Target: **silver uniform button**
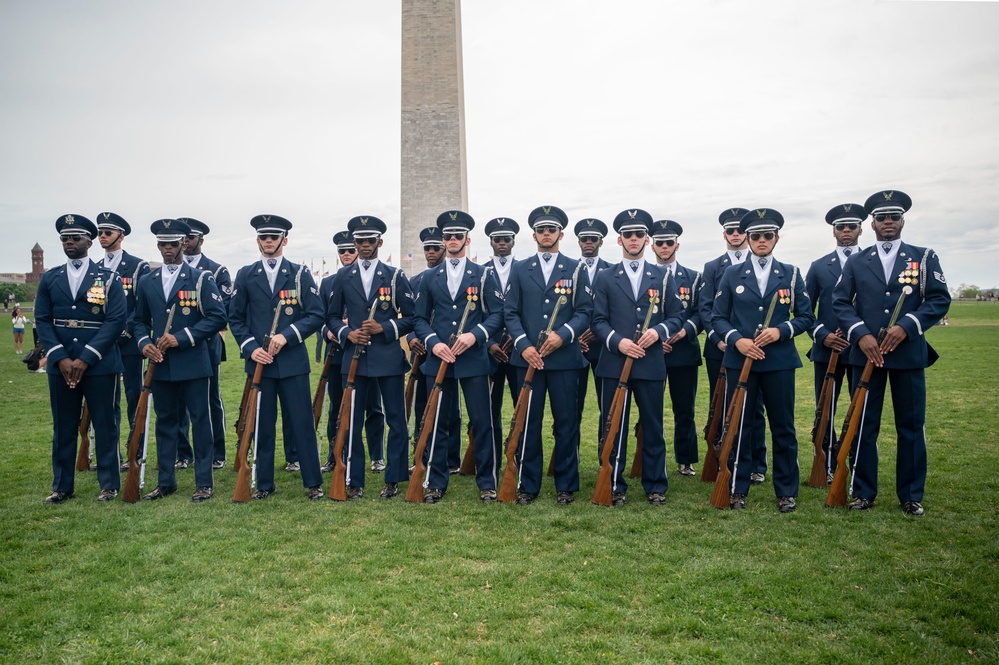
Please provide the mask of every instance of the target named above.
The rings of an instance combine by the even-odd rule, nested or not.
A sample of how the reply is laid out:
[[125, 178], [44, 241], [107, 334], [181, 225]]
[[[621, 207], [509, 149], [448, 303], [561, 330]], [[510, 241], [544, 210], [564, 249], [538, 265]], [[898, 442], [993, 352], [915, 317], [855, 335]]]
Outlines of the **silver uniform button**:
[[761, 305], [759, 308], [758, 306], [758, 311], [763, 311], [763, 307]]
[[75, 310], [78, 307], [75, 305], [73, 305], [72, 304], [71, 309]]
[[885, 314], [889, 314], [889, 310], [887, 309], [885, 310], [884, 311]]

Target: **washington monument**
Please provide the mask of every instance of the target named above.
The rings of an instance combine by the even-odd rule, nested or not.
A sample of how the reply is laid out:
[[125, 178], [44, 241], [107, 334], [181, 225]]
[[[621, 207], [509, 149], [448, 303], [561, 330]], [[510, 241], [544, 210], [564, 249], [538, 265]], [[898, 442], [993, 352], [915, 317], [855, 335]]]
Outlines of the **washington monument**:
[[[401, 189], [401, 266], [411, 275], [423, 268], [419, 231], [434, 224], [437, 216], [447, 209], [467, 210], [467, 199], [460, 0], [402, 0]], [[412, 251], [413, 261], [406, 260]]]

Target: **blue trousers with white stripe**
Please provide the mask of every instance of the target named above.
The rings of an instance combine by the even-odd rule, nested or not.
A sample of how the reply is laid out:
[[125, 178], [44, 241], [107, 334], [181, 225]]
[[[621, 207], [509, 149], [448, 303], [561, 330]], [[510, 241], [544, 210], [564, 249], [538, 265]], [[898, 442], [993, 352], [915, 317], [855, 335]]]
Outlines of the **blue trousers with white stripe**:
[[[519, 488], [522, 493], [539, 494], [545, 469], [542, 441], [542, 429], [546, 403], [546, 396], [550, 398], [554, 430], [554, 445], [553, 449], [555, 486], [557, 492], [579, 492], [579, 428], [577, 414], [577, 385], [579, 369], [565, 370], [546, 370], [536, 371], [533, 378], [531, 399], [523, 437], [518, 445], [517, 458], [520, 464], [520, 475]], [[518, 394], [526, 375], [527, 367], [517, 367]]]
[[[629, 423], [631, 401], [633, 397], [639, 411], [639, 418], [643, 431], [642, 484], [646, 494], [659, 493], [666, 494], [668, 487], [663, 419], [665, 381], [632, 379], [628, 383], [627, 399], [623, 411], [621, 424], [610, 457], [613, 470], [612, 493], [626, 493], [628, 487], [625, 477], [632, 467], [628, 454], [628, 440], [631, 434]], [[601, 416], [602, 429], [607, 418], [618, 384], [617, 380], [605, 378], [602, 383]]]

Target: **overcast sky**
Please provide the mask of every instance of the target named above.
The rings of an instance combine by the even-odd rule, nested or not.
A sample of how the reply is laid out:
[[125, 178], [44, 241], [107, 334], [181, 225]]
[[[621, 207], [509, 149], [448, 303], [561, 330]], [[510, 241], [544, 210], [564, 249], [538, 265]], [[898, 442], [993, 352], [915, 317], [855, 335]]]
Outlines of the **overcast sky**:
[[[999, 4], [990, 2], [828, 1], [465, 0], [462, 7], [469, 211], [480, 223], [504, 215], [524, 223], [531, 208], [548, 203], [564, 208], [573, 222], [591, 215], [610, 222], [621, 209], [639, 207], [684, 225], [679, 262], [698, 268], [723, 250], [717, 216], [725, 207], [774, 207], [787, 219], [776, 257], [803, 267], [832, 248], [831, 229], [822, 221], [827, 210], [886, 188], [905, 190], [914, 200], [903, 238], [938, 250], [950, 284], [999, 285], [996, 266], [999, 157]], [[0, 272], [26, 272], [35, 241], [45, 248], [48, 268], [64, 261], [52, 224], [63, 213], [119, 212], [135, 229], [124, 246], [144, 258], [159, 258], [148, 225], [160, 217], [193, 216], [212, 226], [204, 253], [234, 269], [258, 258], [249, 219], [260, 212], [287, 216], [294, 224], [286, 254], [294, 261], [335, 260], [330, 236], [356, 214], [379, 215], [391, 227], [382, 254], [399, 263], [399, 249], [400, 145], [400, 1], [262, 1], [0, 1], [0, 229], [9, 240], [0, 247]], [[533, 250], [529, 233], [522, 231], [515, 252], [521, 258]], [[482, 260], [491, 252], [479, 232], [470, 253]], [[575, 241], [567, 237], [565, 253], [579, 255]], [[612, 239], [602, 255], [620, 257]], [[869, 227], [860, 244], [874, 240]]]

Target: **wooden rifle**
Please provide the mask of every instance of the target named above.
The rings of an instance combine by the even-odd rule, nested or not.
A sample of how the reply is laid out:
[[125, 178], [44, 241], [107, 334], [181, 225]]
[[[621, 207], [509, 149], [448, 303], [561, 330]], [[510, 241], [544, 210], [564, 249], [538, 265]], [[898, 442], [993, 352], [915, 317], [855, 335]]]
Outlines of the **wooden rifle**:
[[[837, 468], [825, 502], [828, 507], [845, 506], [847, 502], [847, 476], [849, 472], [849, 453], [858, 432], [868, 393], [870, 379], [874, 369], [874, 363], [867, 359], [860, 379], [854, 391], [841, 433], [837, 458]], [[887, 333], [896, 323], [906, 296], [913, 292], [911, 286], [905, 285], [887, 326], [881, 329], [877, 337], [879, 346]]]
[[90, 468], [90, 438], [89, 433], [90, 423], [89, 404], [84, 400], [79, 429], [80, 441], [76, 463], [76, 471], [88, 471]]
[[702, 482], [715, 482], [719, 468], [718, 457], [715, 445], [724, 408], [725, 393], [727, 389], [727, 380], [725, 370], [721, 369], [716, 380], [709, 409], [708, 417], [704, 432], [707, 445], [704, 464], [702, 470], [701, 478]]
[[[337, 501], [347, 501], [347, 465], [344, 460], [344, 448], [352, 429], [355, 400], [355, 385], [360, 356], [366, 352], [366, 345], [355, 344], [353, 355], [351, 360], [338, 414], [337, 427], [337, 436], [335, 441], [333, 458], [334, 464], [328, 498]], [[380, 300], [375, 299], [369, 311], [368, 321], [373, 320]]]
[[[246, 408], [252, 382], [252, 375], [247, 375], [243, 390], [237, 418], [234, 424], [237, 435], [237, 441], [242, 440], [243, 429], [245, 428], [245, 422], [243, 416], [247, 412]], [[233, 470], [236, 472], [240, 471], [241, 463], [238, 454], [234, 462]]]
[[822, 446], [830, 424], [835, 390], [835, 375], [840, 351], [833, 350], [828, 363], [816, 409], [812, 432], [813, 450], [813, 460], [808, 483], [811, 487], [823, 488], [828, 486], [827, 475], [827, 456]]
[[[440, 400], [443, 383], [449, 363], [442, 359], [432, 387], [428, 394], [428, 400], [421, 421], [419, 439], [414, 454], [414, 464], [405, 498], [407, 502], [424, 503], [423, 489], [428, 486], [427, 469], [423, 459], [429, 437], [437, 428], [437, 420], [440, 414]], [[450, 336], [448, 344], [452, 348], [463, 331], [469, 314], [475, 306], [473, 301], [469, 299], [466, 305], [461, 319], [457, 331]], [[432, 413], [434, 419], [432, 424], [428, 422], [428, 418]], [[432, 351], [428, 348], [425, 353], [429, 355]]]
[[459, 475], [475, 475], [476, 470], [475, 461], [475, 440], [471, 422], [469, 422], [467, 428], [467, 445], [459, 470]]
[[328, 353], [326, 357], [314, 397], [312, 406], [314, 419], [314, 426], [318, 433], [323, 411], [332, 360], [332, 353]]
[[632, 478], [642, 478], [643, 464], [642, 458], [644, 443], [644, 431], [640, 421], [635, 426], [634, 430], [636, 438], [636, 444], [633, 462], [629, 475]]
[[[140, 394], [133, 419], [131, 433], [127, 447], [128, 461], [128, 470], [122, 494], [122, 501], [133, 504], [139, 500], [140, 478], [140, 465], [138, 457], [139, 441], [143, 442], [142, 464], [145, 464], [148, 435], [148, 420], [147, 415], [154, 371], [157, 364], [149, 360], [147, 365]], [[177, 304], [173, 304], [169, 312], [163, 335], [170, 333]]]
[[[500, 502], [515, 502], [517, 497], [519, 471], [516, 459], [516, 452], [526, 429], [526, 420], [528, 415], [533, 388], [532, 383], [535, 370], [534, 366], [528, 365], [516, 404], [510, 432], [505, 445], [505, 454], [507, 461], [497, 498]], [[568, 300], [565, 295], [561, 295], [556, 303], [546, 329], [540, 332], [535, 348], [540, 351], [552, 330], [559, 310]], [[554, 475], [554, 450], [553, 448], [549, 475]]]
[[[719, 469], [710, 501], [711, 505], [720, 509], [730, 509], [730, 483], [733, 472], [729, 470], [728, 462], [736, 435], [742, 431], [742, 418], [745, 407], [747, 384], [753, 361], [751, 357], [746, 357], [735, 389], [728, 407], [722, 432], [723, 443], [719, 459]], [[779, 294], [775, 294], [771, 301], [764, 321], [760, 328], [761, 332], [769, 327], [778, 299]]]
[[[260, 400], [260, 386], [264, 364], [257, 362], [255, 368], [247, 394], [245, 407], [241, 415], [242, 426], [240, 440], [236, 460], [238, 471], [237, 480], [232, 499], [233, 502], [246, 503], [251, 500], [250, 489], [254, 481], [256, 461], [256, 429]], [[276, 306], [274, 312], [274, 316], [270, 331], [262, 341], [261, 347], [265, 352], [269, 348], [270, 343], [276, 332], [280, 315], [280, 306]], [[254, 444], [254, 461], [252, 467], [249, 465], [248, 458], [251, 439]]]
[[[601, 448], [601, 465], [591, 502], [598, 505], [610, 506], [612, 502], [612, 479], [613, 471], [610, 461], [610, 457], [624, 418], [627, 398], [629, 376], [635, 359], [627, 355], [625, 360], [603, 429], [599, 444]], [[637, 342], [648, 329], [652, 314], [658, 310], [659, 290], [650, 289], [648, 310], [642, 327], [635, 334], [633, 341]]]
[[406, 418], [407, 425], [411, 417], [415, 399], [415, 391], [421, 366], [426, 356], [426, 351], [423, 355], [418, 355], [414, 353], [411, 362], [412, 368], [406, 383], [405, 392]]

